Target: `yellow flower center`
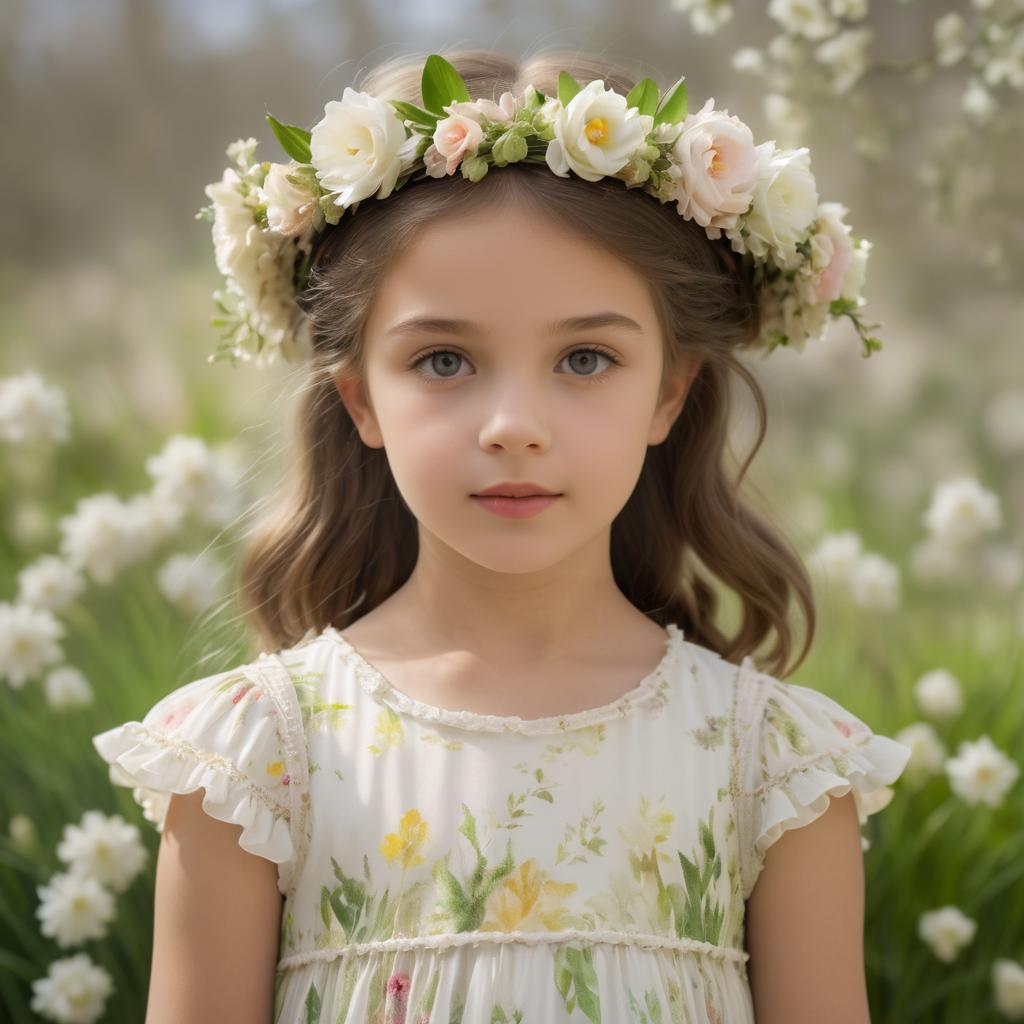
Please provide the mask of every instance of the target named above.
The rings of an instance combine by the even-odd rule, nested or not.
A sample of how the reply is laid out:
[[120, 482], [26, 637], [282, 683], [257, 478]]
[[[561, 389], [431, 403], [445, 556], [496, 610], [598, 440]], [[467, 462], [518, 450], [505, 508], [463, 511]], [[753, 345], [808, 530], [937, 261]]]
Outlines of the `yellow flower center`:
[[585, 126], [585, 133], [588, 140], [594, 144], [600, 144], [608, 137], [608, 125], [606, 120], [601, 117], [597, 117], [588, 121]]
[[714, 155], [710, 167], [710, 172], [712, 176], [717, 176], [725, 171], [726, 167], [725, 161], [722, 157], [717, 147], [712, 147]]

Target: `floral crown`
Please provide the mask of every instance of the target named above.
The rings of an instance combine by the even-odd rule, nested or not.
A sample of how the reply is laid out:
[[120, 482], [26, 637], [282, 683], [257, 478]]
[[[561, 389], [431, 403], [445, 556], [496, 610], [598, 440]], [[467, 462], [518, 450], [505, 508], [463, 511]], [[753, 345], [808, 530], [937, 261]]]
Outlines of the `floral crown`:
[[328, 101], [322, 119], [309, 130], [267, 118], [290, 163], [255, 162], [256, 139], [239, 139], [226, 150], [234, 165], [204, 191], [212, 202], [195, 215], [211, 221], [216, 263], [226, 285], [212, 295], [219, 313], [210, 323], [222, 329], [222, 341], [207, 361], [301, 362], [312, 354], [311, 327], [296, 298], [308, 280], [317, 236], [368, 197], [384, 199], [411, 181], [460, 174], [476, 183], [492, 168], [519, 162], [545, 163], [559, 177], [574, 173], [588, 182], [611, 176], [676, 206], [682, 218], [699, 222], [710, 239], [727, 238], [752, 277], [761, 309], [761, 330], [755, 345], [767, 355], [781, 344], [802, 350], [808, 338], [821, 338], [831, 317], [847, 316], [856, 326], [866, 357], [882, 346], [858, 312], [871, 242], [853, 237], [840, 202], [820, 202], [807, 148], [780, 150], [772, 140], [755, 146], [749, 126], [708, 100], [700, 111], [688, 114], [685, 75], [662, 97], [654, 80], [643, 78], [623, 97], [597, 79], [582, 87], [566, 70], [559, 73], [557, 96], [547, 97], [530, 84], [519, 98], [506, 90], [497, 101], [471, 98], [458, 71], [439, 54], [426, 58], [421, 85], [423, 107], [346, 88], [341, 101]]

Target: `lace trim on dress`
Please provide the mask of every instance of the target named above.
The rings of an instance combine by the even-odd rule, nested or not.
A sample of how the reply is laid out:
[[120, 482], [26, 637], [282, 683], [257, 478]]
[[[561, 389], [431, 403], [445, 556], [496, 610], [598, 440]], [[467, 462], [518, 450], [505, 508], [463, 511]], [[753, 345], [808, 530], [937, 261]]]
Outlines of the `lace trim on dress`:
[[353, 669], [360, 684], [366, 692], [397, 710], [427, 721], [473, 731], [506, 732], [535, 735], [564, 732], [627, 716], [636, 708], [661, 695], [670, 686], [676, 661], [684, 646], [684, 633], [678, 625], [670, 623], [666, 625], [665, 651], [659, 664], [633, 688], [610, 703], [578, 712], [534, 718], [494, 715], [444, 708], [415, 699], [394, 687], [378, 669], [365, 659], [353, 645], [333, 626], [326, 627], [322, 633], [340, 646], [344, 658]]
[[403, 937], [295, 953], [278, 961], [277, 970], [287, 970], [318, 962], [325, 962], [341, 957], [373, 953], [422, 949], [445, 949], [458, 946], [509, 943], [527, 945], [574, 943], [626, 946], [645, 950], [674, 949], [739, 963], [749, 960], [749, 953], [741, 949], [723, 946], [690, 938], [676, 938], [651, 934], [604, 930], [567, 929], [559, 931], [464, 932], [449, 934]]
[[293, 881], [303, 866], [309, 845], [310, 835], [311, 797], [308, 783], [309, 779], [305, 732], [301, 711], [289, 671], [279, 657], [261, 652], [256, 664], [243, 667], [242, 671], [269, 695], [285, 725], [283, 744], [286, 763], [291, 782], [289, 786], [290, 806], [289, 821], [294, 852], [293, 858], [280, 868], [282, 890], [290, 890]]

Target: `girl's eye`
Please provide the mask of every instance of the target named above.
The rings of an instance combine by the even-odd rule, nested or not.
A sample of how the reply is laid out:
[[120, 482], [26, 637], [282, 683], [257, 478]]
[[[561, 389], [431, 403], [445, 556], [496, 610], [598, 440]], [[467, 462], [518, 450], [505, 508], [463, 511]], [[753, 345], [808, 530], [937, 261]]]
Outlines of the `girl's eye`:
[[[429, 359], [435, 369], [452, 369], [454, 360], [465, 358], [460, 353], [444, 348], [435, 348], [424, 353], [410, 364], [410, 368], [416, 368]], [[620, 361], [612, 351], [600, 347], [589, 346], [575, 349], [564, 357], [562, 361], [586, 354], [589, 358], [577, 363], [577, 368], [581, 367], [585, 369], [593, 366], [595, 356], [606, 359], [613, 365], [620, 365]], [[443, 372], [438, 376], [432, 376], [417, 370], [427, 381], [434, 382], [455, 379], [457, 375]], [[605, 380], [608, 375], [608, 369], [601, 373], [590, 372], [572, 375], [591, 380]], [[434, 360], [433, 356], [446, 356], [444, 360]]]

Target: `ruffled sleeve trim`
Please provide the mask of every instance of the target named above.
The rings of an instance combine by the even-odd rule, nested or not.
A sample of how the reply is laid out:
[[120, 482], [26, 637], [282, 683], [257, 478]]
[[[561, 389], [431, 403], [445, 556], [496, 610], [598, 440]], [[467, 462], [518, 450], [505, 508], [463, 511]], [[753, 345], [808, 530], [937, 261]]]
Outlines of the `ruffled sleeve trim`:
[[744, 842], [744, 899], [750, 894], [768, 848], [786, 831], [807, 825], [825, 813], [833, 797], [843, 797], [852, 791], [860, 823], [889, 804], [895, 795], [890, 786], [901, 775], [912, 753], [911, 748], [888, 737], [874, 733], [863, 721], [825, 694], [811, 688], [782, 682], [758, 673], [761, 686], [753, 707], [762, 711], [754, 714], [748, 744], [749, 753], [743, 771], [748, 787], [746, 791], [748, 838]]
[[278, 864], [278, 889], [284, 894], [291, 883], [297, 849], [293, 826], [293, 809], [307, 806], [305, 743], [299, 750], [287, 712], [291, 710], [278, 675], [271, 684], [256, 665], [191, 682], [164, 697], [139, 721], [128, 722], [94, 736], [91, 741], [100, 755], [109, 765], [109, 778], [114, 785], [129, 786], [146, 819], [162, 833], [171, 796], [203, 789], [202, 809], [214, 819], [240, 826], [239, 847]]

